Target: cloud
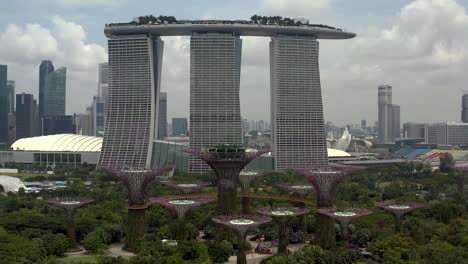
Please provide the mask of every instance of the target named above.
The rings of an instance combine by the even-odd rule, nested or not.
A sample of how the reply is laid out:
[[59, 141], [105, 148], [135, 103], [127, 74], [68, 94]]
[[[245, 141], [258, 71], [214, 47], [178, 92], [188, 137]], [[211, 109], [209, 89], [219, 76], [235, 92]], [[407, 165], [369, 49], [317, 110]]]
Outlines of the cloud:
[[312, 15], [322, 13], [331, 9], [330, 0], [263, 0], [262, 4], [262, 8], [266, 15], [279, 15], [289, 17], [300, 17], [311, 18]]
[[77, 6], [119, 6], [123, 4], [127, 3], [128, 0], [53, 0], [58, 4], [64, 6], [72, 6], [70, 7]]
[[38, 24], [27, 24], [22, 26], [14, 24], [7, 25], [4, 31], [0, 31], [0, 62], [8, 65], [8, 78], [16, 81], [16, 92], [33, 93], [37, 99], [38, 93], [38, 66], [42, 60], [49, 59], [53, 61], [55, 68], [67, 67], [67, 113], [79, 112], [84, 111], [84, 106], [89, 103], [92, 97], [96, 93], [98, 69], [98, 64], [107, 61], [107, 53], [105, 48], [99, 45], [87, 42], [85, 30], [79, 25], [57, 16], [52, 19], [52, 28], [47, 28]]

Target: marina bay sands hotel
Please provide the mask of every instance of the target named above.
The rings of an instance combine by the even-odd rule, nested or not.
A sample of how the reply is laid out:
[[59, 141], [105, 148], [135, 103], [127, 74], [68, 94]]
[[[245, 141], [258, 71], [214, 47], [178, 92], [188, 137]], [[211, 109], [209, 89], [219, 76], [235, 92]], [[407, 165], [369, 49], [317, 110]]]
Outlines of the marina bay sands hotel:
[[[185, 20], [168, 23], [120, 23], [106, 25], [105, 34], [108, 38], [109, 68], [109, 91], [105, 132], [98, 166], [109, 166], [121, 168], [148, 168], [152, 166], [151, 159], [158, 122], [158, 99], [161, 83], [161, 69], [163, 65], [163, 45], [162, 36], [190, 36], [190, 148], [201, 148], [224, 144], [242, 145], [242, 135], [239, 90], [241, 74], [241, 59], [242, 41], [240, 36], [270, 37], [270, 55], [271, 117], [274, 164], [275, 169], [282, 170], [295, 166], [314, 167], [326, 166], [328, 163], [325, 136], [319, 65], [319, 46], [318, 39], [346, 39], [355, 37], [355, 34], [324, 25], [295, 24], [286, 26], [254, 23], [250, 21], [233, 20]], [[207, 169], [201, 161], [190, 159], [189, 172], [200, 173]]]

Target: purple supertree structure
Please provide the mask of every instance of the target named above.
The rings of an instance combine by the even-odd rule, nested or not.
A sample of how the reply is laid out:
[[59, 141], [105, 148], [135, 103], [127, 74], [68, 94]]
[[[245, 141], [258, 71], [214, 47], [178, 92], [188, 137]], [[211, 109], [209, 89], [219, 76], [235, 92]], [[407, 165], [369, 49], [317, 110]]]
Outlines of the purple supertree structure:
[[341, 230], [341, 239], [343, 242], [345, 247], [348, 247], [350, 238], [349, 233], [349, 224], [365, 216], [372, 214], [371, 210], [359, 208], [341, 208], [343, 209], [335, 208], [322, 208], [317, 210], [318, 213], [326, 216], [336, 221], [340, 224]]
[[69, 251], [79, 251], [79, 248], [77, 244], [76, 237], [75, 225], [74, 220], [77, 209], [86, 205], [93, 202], [93, 200], [88, 198], [82, 197], [58, 197], [56, 198], [52, 198], [46, 201], [50, 205], [58, 208], [62, 208], [65, 211], [67, 220], [67, 231], [69, 247]]
[[270, 222], [272, 219], [269, 217], [262, 215], [240, 215], [236, 216], [232, 215], [225, 215], [221, 216], [213, 217], [212, 220], [216, 223], [227, 227], [237, 232], [238, 238], [238, 245], [237, 260], [237, 264], [247, 264], [246, 256], [245, 245], [246, 236], [247, 232], [263, 224]]
[[458, 174], [456, 177], [457, 186], [458, 192], [462, 196], [464, 192], [465, 176], [468, 172], [468, 164], [464, 163], [466, 164], [457, 164], [456, 163], [455, 168], [458, 172]]
[[[333, 207], [333, 200], [336, 189], [341, 182], [348, 176], [353, 173], [367, 169], [364, 167], [337, 165], [333, 165], [329, 168], [312, 169], [300, 168], [295, 168], [294, 171], [305, 176], [314, 187], [316, 195], [317, 208], [329, 208]], [[319, 214], [317, 217], [317, 231], [316, 242], [324, 248], [334, 248], [336, 244], [334, 224], [329, 218]]]
[[179, 224], [179, 228], [177, 234], [177, 238], [180, 240], [184, 240], [187, 238], [187, 234], [185, 226], [185, 217], [188, 211], [194, 209], [210, 202], [214, 201], [214, 197], [205, 197], [183, 196], [179, 196], [175, 197], [166, 197], [150, 198], [150, 202], [153, 204], [157, 204], [163, 206], [176, 212], [178, 218]]
[[287, 247], [289, 243], [289, 232], [290, 232], [288, 223], [290, 219], [309, 213], [309, 209], [296, 207], [288, 207], [272, 208], [266, 207], [264, 208], [257, 209], [257, 212], [261, 214], [272, 218], [277, 222], [279, 229], [278, 228], [279, 234], [278, 254], [287, 254]]
[[130, 251], [134, 251], [135, 249], [137, 239], [141, 238], [144, 234], [146, 230], [146, 226], [145, 211], [148, 206], [145, 201], [145, 195], [148, 185], [158, 176], [165, 172], [173, 169], [173, 166], [164, 166], [154, 170], [148, 170], [132, 169], [124, 170], [105, 167], [100, 167], [99, 170], [105, 171], [115, 176], [120, 180], [121, 180], [128, 190], [128, 229], [124, 248]]
[[170, 187], [179, 191], [184, 194], [190, 194], [195, 193], [202, 189], [202, 188], [210, 185], [210, 183], [206, 182], [190, 182], [184, 183], [180, 182], [168, 181], [161, 181], [161, 184]]
[[395, 221], [395, 229], [396, 233], [401, 231], [402, 218], [407, 214], [408, 214], [417, 209], [424, 207], [425, 206], [421, 203], [413, 202], [379, 202], [375, 203], [375, 205], [380, 208], [381, 208], [387, 212], [391, 213], [394, 217]]
[[[244, 171], [243, 171], [241, 171], [239, 175], [239, 183], [241, 187], [242, 194], [247, 195], [249, 192], [251, 185], [254, 180], [263, 176], [269, 173], [269, 172]], [[244, 196], [243, 198], [242, 196], [242, 214], [246, 215], [250, 214], [250, 197], [248, 197]]]
[[195, 149], [186, 150], [186, 152], [200, 159], [210, 166], [217, 177], [218, 197], [217, 206], [218, 204], [218, 213], [226, 215], [235, 214], [236, 210], [237, 184], [239, 178], [239, 174], [247, 164], [263, 154], [270, 152], [270, 150], [255, 150], [247, 151], [244, 147], [228, 146], [211, 147], [211, 148], [199, 150]]
[[[278, 184], [277, 186], [282, 189], [286, 191], [295, 193], [297, 195], [302, 199], [306, 199], [306, 198], [309, 194], [314, 192], [314, 186], [309, 184], [303, 184], [297, 183], [299, 184], [290, 184], [292, 185], [284, 184]], [[299, 217], [299, 224], [300, 228], [304, 234], [307, 232], [307, 226], [306, 215], [304, 214], [300, 216]], [[302, 208], [306, 208], [306, 204], [300, 202], [297, 206]]]

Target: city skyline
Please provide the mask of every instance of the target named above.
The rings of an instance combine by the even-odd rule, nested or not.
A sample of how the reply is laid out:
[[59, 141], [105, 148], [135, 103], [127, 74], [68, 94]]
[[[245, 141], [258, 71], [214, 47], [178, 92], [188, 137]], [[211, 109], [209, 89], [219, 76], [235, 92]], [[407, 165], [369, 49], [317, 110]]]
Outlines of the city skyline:
[[[377, 120], [375, 104], [365, 103], [376, 96], [375, 86], [388, 83], [394, 87], [394, 98], [405, 111], [401, 122], [414, 121], [433, 122], [446, 120], [459, 121], [460, 96], [468, 77], [464, 76], [462, 69], [468, 64], [468, 57], [463, 44], [465, 40], [466, 20], [456, 20], [451, 17], [468, 17], [467, 1], [439, 0], [394, 1], [390, 4], [383, 1], [369, 1], [364, 4], [339, 1], [294, 1], [291, 7], [283, 7], [284, 1], [265, 0], [256, 2], [246, 9], [246, 1], [239, 1], [237, 8], [233, 2], [226, 2], [220, 5], [206, 0], [200, 7], [184, 11], [174, 8], [173, 4], [162, 4], [158, 9], [163, 13], [183, 18], [208, 18], [219, 17], [247, 19], [253, 14], [271, 14], [294, 17], [302, 16], [316, 22], [353, 29], [359, 36], [348, 43], [324, 41], [320, 59], [323, 90], [325, 119], [341, 125], [363, 119], [370, 121]], [[0, 63], [9, 65], [9, 80], [15, 80], [17, 93], [30, 93], [39, 98], [37, 92], [38, 75], [37, 68], [41, 60], [51, 59], [55, 64], [67, 67], [69, 75], [67, 79], [67, 114], [83, 112], [96, 93], [98, 64], [107, 61], [106, 41], [102, 31], [106, 22], [129, 21], [135, 16], [147, 14], [154, 4], [144, 2], [140, 5], [131, 5], [130, 1], [78, 1], [56, 0], [56, 6], [44, 5], [37, 8], [50, 8], [48, 18], [33, 15], [26, 20], [19, 20], [6, 15], [0, 19], [5, 26], [1, 28]], [[266, 40], [243, 37], [242, 74], [240, 89], [242, 118], [269, 120], [269, 96], [268, 51], [263, 49]], [[188, 67], [189, 40], [185, 37], [168, 37], [163, 39], [167, 44], [164, 59], [166, 63], [162, 75], [161, 89], [168, 93], [168, 101], [177, 100], [185, 103], [168, 106], [168, 118], [188, 115], [189, 82]], [[67, 16], [72, 8], [81, 7], [84, 13], [97, 6], [106, 7], [103, 17], [88, 20], [78, 15]], [[432, 94], [434, 98], [444, 97], [447, 101], [446, 106], [437, 108], [437, 112], [427, 115], [427, 110], [439, 105], [436, 99], [423, 100], [418, 96], [422, 91]], [[367, 14], [358, 19], [344, 8], [352, 4], [355, 11]], [[35, 43], [43, 41], [55, 43], [46, 49], [38, 47]], [[39, 41], [18, 42], [21, 37], [30, 38], [37, 35]], [[233, 7], [233, 12], [225, 14], [224, 6]], [[111, 11], [129, 10], [114, 16]], [[27, 1], [19, 1], [19, 5], [25, 4], [36, 5]], [[5, 7], [6, 12], [12, 8], [8, 3]], [[251, 107], [255, 104], [265, 105], [265, 107]], [[387, 54], [386, 49], [392, 49], [392, 54]], [[172, 67], [166, 67], [169, 60]], [[22, 48], [29, 52], [21, 52]]]

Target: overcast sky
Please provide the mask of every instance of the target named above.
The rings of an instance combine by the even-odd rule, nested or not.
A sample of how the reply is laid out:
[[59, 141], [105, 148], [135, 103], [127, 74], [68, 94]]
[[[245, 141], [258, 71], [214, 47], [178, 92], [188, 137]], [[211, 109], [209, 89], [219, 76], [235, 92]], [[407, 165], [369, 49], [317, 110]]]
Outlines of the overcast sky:
[[[67, 66], [67, 110], [69, 114], [83, 112], [97, 91], [98, 63], [107, 61], [107, 44], [103, 31], [105, 23], [129, 21], [138, 15], [172, 15], [179, 19], [205, 19], [209, 18], [248, 19], [254, 14], [309, 18], [311, 22], [331, 25], [357, 33], [357, 38], [350, 40], [320, 40], [320, 61], [322, 88], [324, 99], [325, 119], [340, 124], [360, 123], [361, 118], [373, 123], [377, 115], [377, 86], [381, 84], [393, 85], [393, 102], [401, 105], [401, 121], [459, 121], [462, 90], [468, 90], [468, 0], [234, 0], [199, 0], [195, 1], [179, 0], [164, 1], [154, 0], [2, 0], [0, 14], [0, 64], [8, 64], [8, 78], [16, 81], [17, 93], [24, 92], [38, 95], [38, 67], [41, 60], [51, 59], [56, 68]], [[244, 118], [269, 120], [269, 77], [268, 38], [243, 37], [241, 84], [241, 110]], [[165, 37], [162, 83], [162, 90], [168, 92], [168, 106], [169, 118], [189, 116], [189, 39], [185, 37]]]

